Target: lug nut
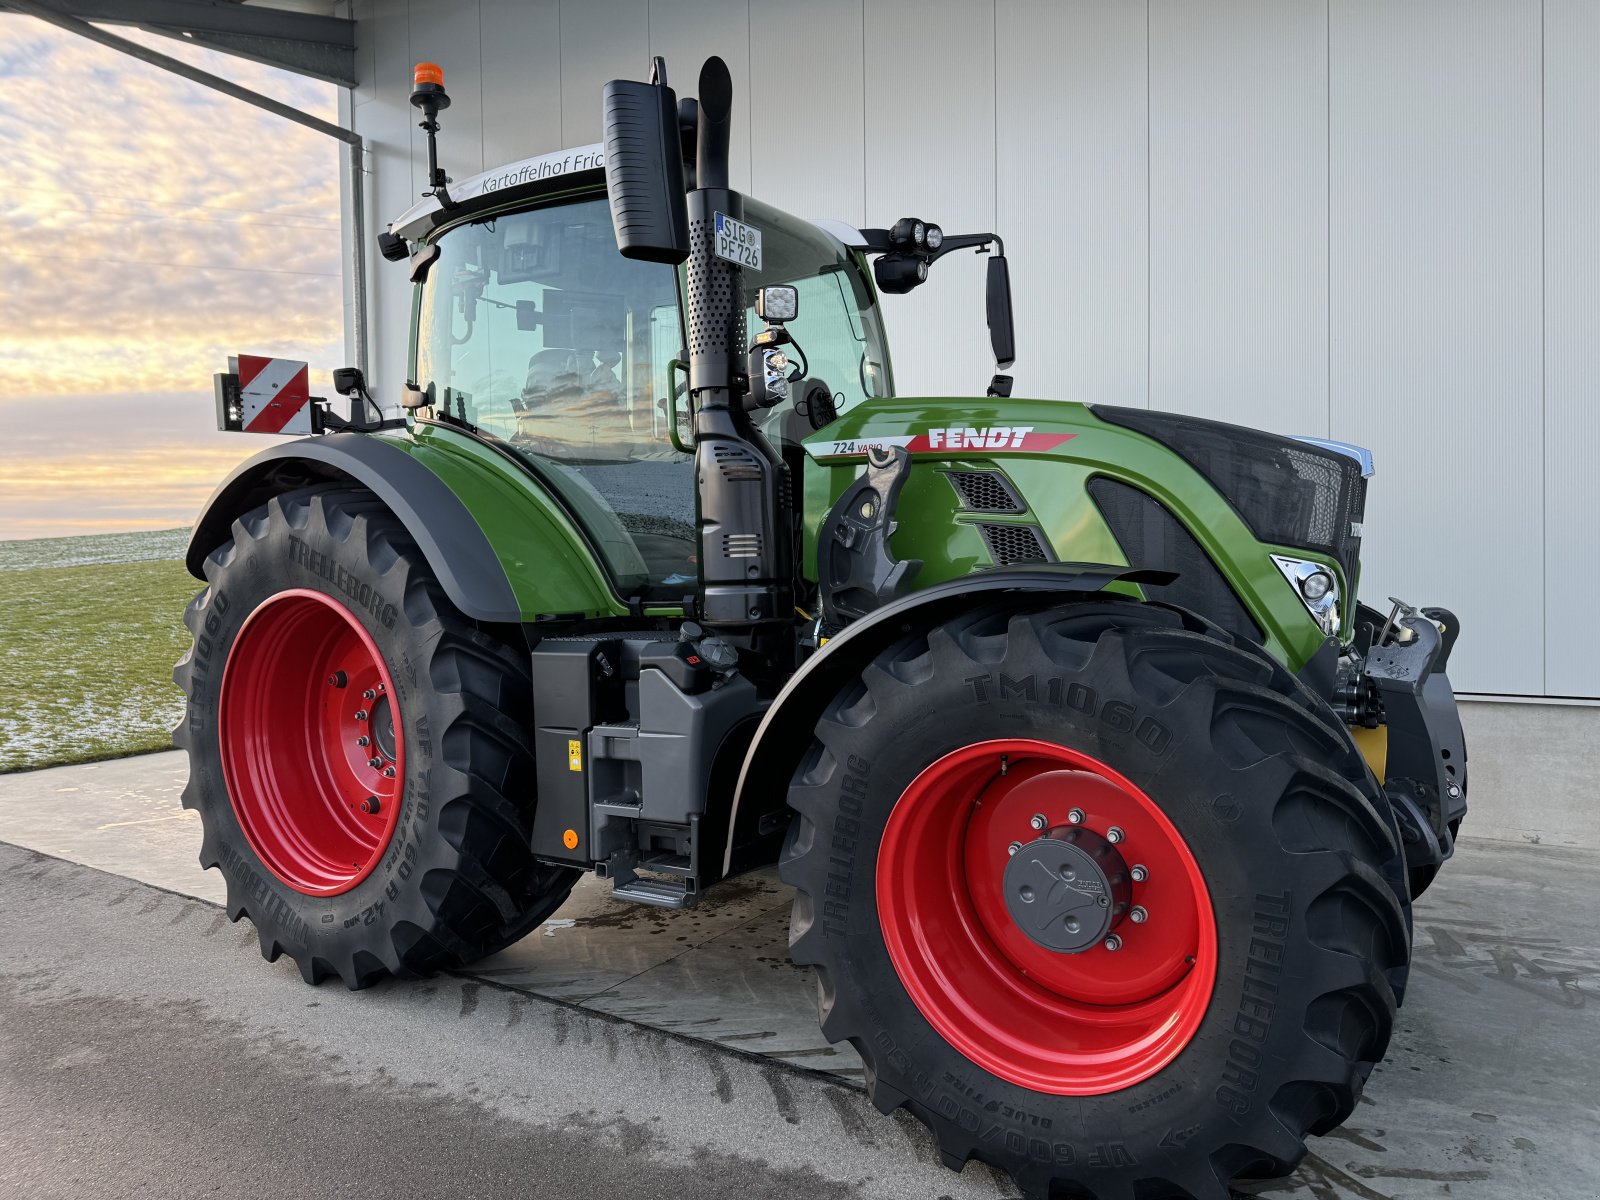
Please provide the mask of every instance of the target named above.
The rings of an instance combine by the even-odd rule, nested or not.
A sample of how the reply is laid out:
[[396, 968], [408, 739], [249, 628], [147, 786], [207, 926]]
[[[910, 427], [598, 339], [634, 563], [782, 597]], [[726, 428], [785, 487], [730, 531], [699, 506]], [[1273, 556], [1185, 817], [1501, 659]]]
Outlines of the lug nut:
[[360, 747], [364, 747], [368, 746], [370, 742], [370, 738], [363, 734], [356, 739], [356, 744]]
[[373, 757], [368, 760], [368, 765], [373, 768], [376, 769], [382, 766], [383, 760], [377, 757]]
[[1068, 822], [1073, 825], [1077, 825], [1081, 824], [1085, 821], [1086, 816], [1083, 810], [1078, 808], [1073, 808], [1068, 815]]
[[1124, 831], [1119, 827], [1113, 826], [1106, 831], [1106, 839], [1113, 844], [1121, 843], [1125, 837]]
[[376, 699], [377, 693], [374, 689], [369, 688], [363, 691], [363, 700], [371, 701]]
[[1011, 842], [1008, 848], [1008, 855], [1013, 856], [1020, 851], [1023, 845], [1019, 842]]
[[394, 778], [396, 774], [395, 767], [391, 765], [383, 768], [383, 775], [388, 778]]
[[328, 677], [327, 682], [329, 686], [339, 688], [345, 687], [347, 683], [347, 677], [345, 673], [341, 671], [332, 674]]
[[368, 712], [364, 709], [358, 709], [354, 715], [355, 720], [360, 721], [366, 721], [368, 718]]
[[1146, 881], [1148, 877], [1148, 870], [1143, 864], [1135, 864], [1130, 869], [1130, 877], [1135, 882], [1141, 883]]
[[1121, 949], [1123, 944], [1121, 937], [1113, 933], [1106, 937], [1103, 943], [1104, 948], [1110, 951], [1117, 951]]
[[1044, 814], [1035, 814], [1031, 819], [1030, 823], [1032, 828], [1037, 831], [1046, 829], [1048, 822]]
[[1135, 906], [1128, 912], [1128, 919], [1135, 924], [1142, 924], [1147, 920], [1148, 914], [1146, 910], [1141, 906]]

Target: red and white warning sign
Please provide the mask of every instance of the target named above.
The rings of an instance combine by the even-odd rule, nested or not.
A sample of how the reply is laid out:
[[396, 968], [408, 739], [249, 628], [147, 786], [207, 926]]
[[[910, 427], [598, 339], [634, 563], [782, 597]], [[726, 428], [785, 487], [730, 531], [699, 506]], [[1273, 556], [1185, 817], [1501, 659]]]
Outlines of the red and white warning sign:
[[309, 434], [314, 432], [309, 382], [308, 364], [302, 361], [241, 354], [229, 361], [231, 373], [237, 377], [238, 428], [243, 432], [278, 434]]

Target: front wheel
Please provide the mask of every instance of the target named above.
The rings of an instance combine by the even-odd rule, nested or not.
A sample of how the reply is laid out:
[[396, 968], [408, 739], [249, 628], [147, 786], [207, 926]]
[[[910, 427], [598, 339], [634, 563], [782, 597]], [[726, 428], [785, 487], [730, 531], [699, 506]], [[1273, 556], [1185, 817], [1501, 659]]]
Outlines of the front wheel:
[[1304, 1138], [1344, 1121], [1387, 1044], [1410, 953], [1399, 840], [1386, 806], [1349, 739], [1280, 666], [1173, 609], [1112, 600], [1030, 613], [991, 608], [890, 647], [828, 709], [790, 790], [794, 822], [782, 873], [798, 889], [790, 932], [793, 958], [817, 967], [823, 1033], [857, 1047], [878, 1108], [907, 1107], [933, 1130], [948, 1166], [976, 1157], [1009, 1171], [1031, 1195], [1226, 1197], [1231, 1179], [1287, 1173], [1304, 1153]]
[[578, 872], [537, 863], [529, 849], [534, 789], [530, 676], [520, 656], [482, 634], [449, 603], [404, 527], [369, 492], [331, 486], [286, 493], [234, 522], [232, 539], [207, 558], [207, 586], [186, 611], [194, 644], [173, 672], [188, 704], [174, 740], [189, 753], [190, 777], [182, 801], [202, 818], [201, 866], [220, 870], [227, 884], [227, 915], [255, 923], [264, 957], [291, 956], [309, 983], [335, 973], [353, 989], [390, 974], [412, 976], [471, 962], [509, 944], [553, 911], [569, 893]]

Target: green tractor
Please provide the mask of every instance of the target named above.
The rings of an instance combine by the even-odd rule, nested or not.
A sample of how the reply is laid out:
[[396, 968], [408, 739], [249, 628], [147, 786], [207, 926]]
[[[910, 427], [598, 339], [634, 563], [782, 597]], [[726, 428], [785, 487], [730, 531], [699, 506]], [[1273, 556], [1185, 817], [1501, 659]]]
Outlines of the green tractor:
[[352, 417], [317, 408], [319, 433], [260, 453], [221, 484], [195, 530], [187, 562], [206, 587], [186, 611], [194, 646], [174, 672], [189, 701], [175, 740], [190, 754], [185, 803], [203, 819], [202, 865], [225, 876], [230, 918], [250, 917], [269, 961], [287, 953], [311, 984], [336, 975], [349, 988], [463, 966], [519, 940], [552, 914], [584, 871], [612, 880], [617, 899], [680, 909], [737, 874], [774, 863], [794, 890], [791, 957], [815, 970], [822, 1033], [856, 1047], [878, 1109], [907, 1108], [930, 1127], [950, 1168], [976, 1158], [1009, 1171], [1029, 1195], [1225, 1198], [1232, 1179], [1287, 1174], [1315, 1135], [1344, 1122], [1388, 1043], [1409, 973], [1411, 903], [1448, 857], [1465, 811], [1466, 755], [1445, 666], [1459, 628], [1449, 611], [1357, 603], [1367, 452], [1157, 412], [1015, 398], [1000, 374], [982, 398], [897, 397], [880, 315], [881, 296], [917, 288], [947, 253], [988, 253], [988, 329], [1002, 371], [1012, 357], [1009, 283], [1000, 239], [906, 219], [879, 230], [800, 220], [729, 189], [730, 76], [711, 58], [693, 99], [677, 100], [658, 59], [651, 81], [606, 85], [603, 146], [545, 155], [452, 185], [432, 161], [443, 80], [423, 70], [414, 97], [429, 135], [431, 191], [379, 240], [416, 282], [406, 415], [383, 420], [355, 371], [340, 372]]

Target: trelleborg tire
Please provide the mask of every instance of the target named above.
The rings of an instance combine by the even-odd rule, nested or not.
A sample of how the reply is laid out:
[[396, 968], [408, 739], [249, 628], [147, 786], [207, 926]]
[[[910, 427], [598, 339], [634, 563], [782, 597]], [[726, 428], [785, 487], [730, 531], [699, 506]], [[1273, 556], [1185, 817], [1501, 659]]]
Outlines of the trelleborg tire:
[[[890, 647], [828, 708], [791, 784], [792, 824], [781, 873], [797, 890], [790, 933], [793, 960], [816, 967], [822, 1032], [858, 1049], [875, 1104], [885, 1113], [903, 1105], [929, 1126], [949, 1167], [977, 1158], [1010, 1172], [1031, 1196], [1226, 1198], [1231, 1179], [1286, 1174], [1305, 1153], [1304, 1138], [1343, 1122], [1388, 1043], [1410, 956], [1403, 858], [1391, 812], [1348, 737], [1284, 669], [1193, 616], [1160, 606], [1105, 600], [1031, 612], [988, 607]], [[1051, 898], [1083, 907], [1044, 911]], [[1065, 953], [1059, 941], [1094, 938]]]
[[531, 744], [531, 682], [524, 658], [482, 633], [450, 604], [406, 530], [374, 496], [359, 489], [328, 486], [286, 493], [234, 521], [231, 539], [208, 557], [205, 587], [184, 614], [195, 641], [173, 673], [188, 702], [174, 741], [188, 752], [190, 772], [182, 803], [201, 815], [201, 867], [219, 869], [227, 885], [227, 915], [253, 921], [268, 961], [287, 953], [311, 984], [335, 973], [353, 990], [390, 974], [412, 977], [469, 963], [510, 944], [561, 904], [579, 872], [538, 863], [528, 850], [535, 782]]

